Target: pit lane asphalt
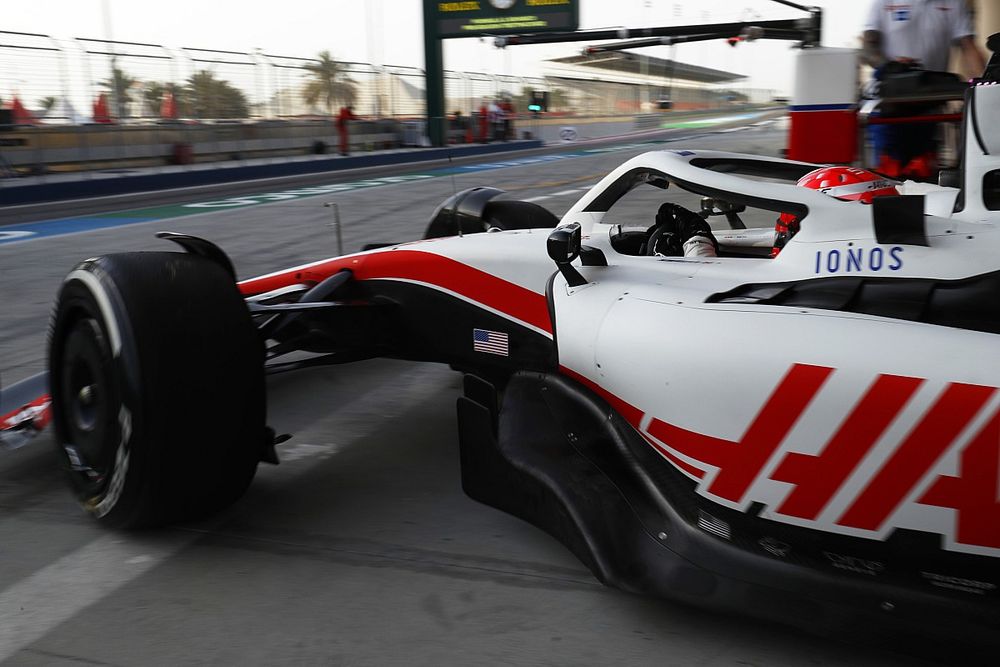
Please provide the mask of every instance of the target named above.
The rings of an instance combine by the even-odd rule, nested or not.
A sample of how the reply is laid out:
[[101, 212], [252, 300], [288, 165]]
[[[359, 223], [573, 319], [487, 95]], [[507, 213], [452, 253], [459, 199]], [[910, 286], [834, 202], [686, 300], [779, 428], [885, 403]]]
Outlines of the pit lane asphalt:
[[[521, 521], [466, 498], [460, 488], [454, 402], [460, 391], [460, 376], [440, 365], [377, 360], [271, 378], [270, 423], [296, 436], [280, 449], [281, 466], [263, 466], [245, 499], [208, 521], [138, 535], [101, 530], [77, 510], [54, 467], [49, 434], [27, 449], [0, 454], [0, 661], [18, 665], [337, 664], [365, 665], [518, 664], [559, 665], [930, 665], [915, 655], [817, 637], [741, 617], [734, 618], [605, 588], [557, 541]], [[46, 319], [59, 281], [78, 259], [107, 252], [172, 248], [151, 235], [162, 228], [208, 237], [227, 249], [242, 278], [336, 253], [323, 196], [0, 246], [0, 287], [7, 298], [0, 347], [0, 369], [6, 382], [43, 369]], [[338, 195], [347, 252], [373, 241], [404, 241], [420, 237], [432, 209], [456, 189], [485, 184], [507, 189], [514, 198], [535, 198], [560, 215], [603, 173], [641, 150], [634, 149], [591, 157], [425, 181]], [[772, 153], [783, 141], [782, 133], [766, 129], [704, 138], [682, 146]]]

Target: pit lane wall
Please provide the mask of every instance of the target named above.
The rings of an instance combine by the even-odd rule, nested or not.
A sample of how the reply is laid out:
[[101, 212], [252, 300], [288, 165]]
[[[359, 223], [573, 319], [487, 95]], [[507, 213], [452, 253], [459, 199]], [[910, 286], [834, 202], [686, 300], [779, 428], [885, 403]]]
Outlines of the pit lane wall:
[[[83, 131], [67, 141], [80, 142], [76, 147], [60, 146], [54, 137], [40, 138], [61, 128], [27, 128], [34, 142], [21, 148], [27, 161], [33, 153], [39, 161], [37, 169], [18, 170], [8, 167], [7, 178], [0, 176], [0, 207], [33, 203], [308, 174], [347, 169], [442, 160], [540, 148], [546, 144], [572, 144], [600, 138], [633, 136], [668, 129], [703, 127], [712, 128], [745, 121], [768, 109], [737, 106], [724, 110], [591, 118], [568, 117], [517, 119], [513, 140], [469, 144], [467, 133], [452, 133], [450, 146], [432, 149], [424, 144], [421, 121], [408, 136], [385, 130], [392, 121], [356, 121], [351, 130], [351, 156], [339, 156], [336, 135], [315, 134], [315, 126], [289, 129], [301, 133], [291, 137], [267, 136], [268, 124], [235, 124], [231, 126], [167, 127], [129, 126], [120, 127], [90, 126], [60, 129]], [[174, 160], [171, 140], [196, 138], [200, 138], [186, 161]], [[9, 144], [25, 136], [21, 132], [0, 133], [0, 158], [11, 153]], [[49, 156], [82, 162], [45, 162]], [[572, 129], [573, 139], [566, 141], [565, 129]]]
[[[233, 161], [251, 158], [334, 153], [339, 152], [339, 139], [335, 125], [329, 121], [307, 121], [303, 122], [265, 121], [194, 123], [169, 121], [160, 123], [112, 124], [91, 124], [76, 126], [45, 126], [0, 128], [0, 167], [6, 167], [6, 177], [105, 169], [118, 169]], [[402, 146], [403, 139], [400, 123], [391, 120], [351, 121], [348, 149], [352, 152], [380, 150]]]
[[[0, 126], [0, 179], [95, 170], [153, 168], [168, 165], [188, 165], [212, 162], [231, 163], [260, 158], [285, 158], [340, 153], [339, 137], [333, 122], [326, 120], [296, 121], [250, 121], [191, 123], [180, 121], [126, 124], [92, 124], [77, 126]], [[731, 108], [703, 111], [600, 117], [563, 116], [544, 114], [538, 117], [524, 115], [513, 122], [510, 139], [540, 139], [547, 143], [560, 142], [563, 127], [573, 127], [577, 139], [592, 139], [657, 128], [665, 120], [682, 120], [744, 109], [735, 105]], [[352, 154], [403, 148], [427, 146], [423, 119], [379, 119], [350, 121], [349, 150]], [[448, 144], [481, 143], [479, 124], [463, 116], [449, 119]]]

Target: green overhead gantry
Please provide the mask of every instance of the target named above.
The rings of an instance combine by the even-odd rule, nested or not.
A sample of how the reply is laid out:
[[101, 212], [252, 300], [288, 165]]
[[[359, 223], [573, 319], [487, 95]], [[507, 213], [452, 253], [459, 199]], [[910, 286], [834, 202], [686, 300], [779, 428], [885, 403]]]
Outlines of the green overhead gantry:
[[426, 103], [428, 136], [433, 146], [445, 145], [445, 106], [442, 40], [452, 38], [515, 35], [548, 32], [572, 32], [577, 30], [579, 21], [579, 0], [462, 0], [454, 1], [424, 0], [424, 28]]
[[578, 31], [580, 0], [468, 0], [448, 1], [424, 0], [425, 68], [428, 136], [433, 146], [444, 145], [445, 127], [442, 40], [448, 38], [490, 36], [498, 48], [527, 44], [588, 41], [631, 40], [589, 48], [588, 51], [627, 49], [647, 46], [716, 39], [729, 39], [731, 44], [744, 40], [771, 39], [798, 41], [803, 48], [819, 46], [822, 28], [822, 11], [818, 7], [802, 5], [792, 0], [770, 0], [807, 13], [807, 18], [707, 24], [631, 29], [621, 28], [606, 30]]

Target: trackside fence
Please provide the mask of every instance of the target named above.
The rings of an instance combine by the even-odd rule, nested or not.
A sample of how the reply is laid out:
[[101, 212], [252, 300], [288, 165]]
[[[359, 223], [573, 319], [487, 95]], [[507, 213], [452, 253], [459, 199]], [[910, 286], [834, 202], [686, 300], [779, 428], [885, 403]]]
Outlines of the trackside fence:
[[[31, 173], [144, 166], [315, 154], [336, 150], [338, 139], [334, 120], [341, 107], [351, 103], [360, 120], [350, 121], [351, 152], [424, 143], [425, 79], [422, 68], [336, 61], [319, 54], [314, 58], [277, 54], [261, 49], [250, 52], [108, 40], [85, 37], [60, 40], [41, 34], [0, 31], [0, 178]], [[491, 101], [508, 98], [514, 105], [519, 136], [531, 132], [539, 118], [526, 110], [532, 90], [549, 91], [550, 108], [545, 117], [573, 119], [583, 116], [633, 116], [647, 111], [639, 101], [650, 97], [639, 86], [582, 79], [541, 78], [448, 70], [444, 79], [450, 142], [480, 141], [478, 114]], [[717, 108], [750, 99], [745, 91], [704, 90], [683, 93], [690, 108]]]

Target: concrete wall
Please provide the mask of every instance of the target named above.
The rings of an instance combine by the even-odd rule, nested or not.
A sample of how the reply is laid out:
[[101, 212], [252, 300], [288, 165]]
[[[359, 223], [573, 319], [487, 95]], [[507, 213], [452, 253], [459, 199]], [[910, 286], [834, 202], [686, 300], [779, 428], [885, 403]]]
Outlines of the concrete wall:
[[[326, 121], [297, 122], [263, 121], [247, 123], [131, 125], [42, 126], [17, 128], [0, 134], [0, 176], [83, 171], [156, 167], [172, 164], [243, 161], [256, 158], [285, 158], [297, 156], [331, 154], [339, 152], [339, 138], [333, 123]], [[521, 118], [514, 121], [514, 138], [540, 140], [546, 143], [563, 142], [562, 127], [573, 127], [577, 142], [656, 129], [665, 121], [731, 114], [748, 108], [739, 104], [723, 109], [696, 112], [674, 111], [650, 114], [601, 117]], [[351, 121], [350, 153], [357, 154], [396, 148], [425, 146], [422, 121], [402, 122], [391, 120], [369, 121]], [[464, 144], [467, 138], [464, 125], [454, 124], [449, 131], [449, 143]], [[478, 126], [474, 125], [473, 142], [477, 139]]]
[[[183, 163], [338, 152], [339, 139], [335, 128], [331, 122], [318, 121], [303, 123], [270, 122], [190, 125], [179, 123], [152, 125], [103, 125], [19, 127], [0, 134], [0, 156], [8, 166], [18, 170], [72, 171], [86, 169], [158, 166], [171, 163]], [[400, 145], [401, 135], [399, 124], [393, 121], [356, 121], [351, 123], [350, 142], [352, 152], [390, 148]]]

